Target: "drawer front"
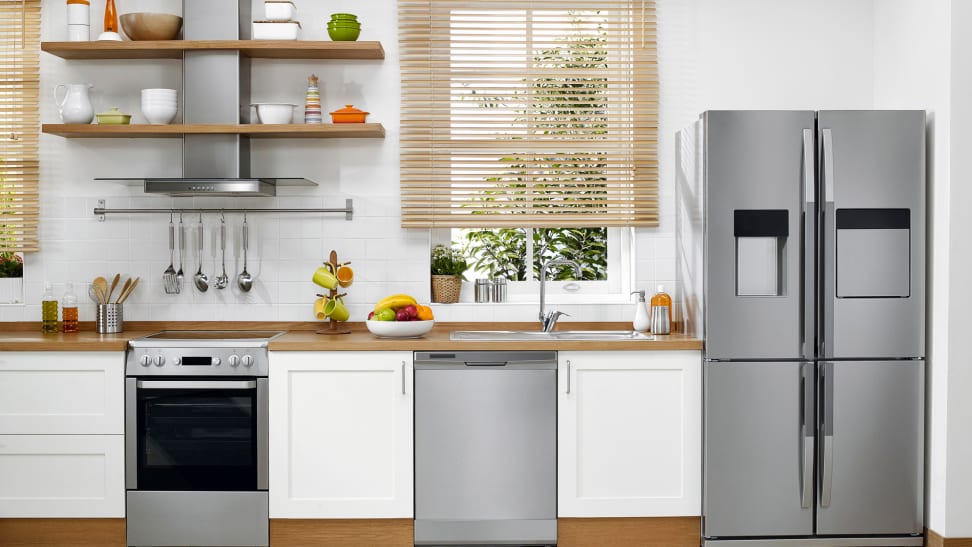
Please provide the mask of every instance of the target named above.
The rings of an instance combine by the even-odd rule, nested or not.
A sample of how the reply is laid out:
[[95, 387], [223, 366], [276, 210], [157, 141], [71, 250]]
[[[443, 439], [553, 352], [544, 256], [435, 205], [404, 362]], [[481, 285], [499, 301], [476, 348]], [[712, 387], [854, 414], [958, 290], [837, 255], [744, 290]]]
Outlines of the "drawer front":
[[124, 434], [124, 354], [120, 352], [0, 352], [0, 434]]

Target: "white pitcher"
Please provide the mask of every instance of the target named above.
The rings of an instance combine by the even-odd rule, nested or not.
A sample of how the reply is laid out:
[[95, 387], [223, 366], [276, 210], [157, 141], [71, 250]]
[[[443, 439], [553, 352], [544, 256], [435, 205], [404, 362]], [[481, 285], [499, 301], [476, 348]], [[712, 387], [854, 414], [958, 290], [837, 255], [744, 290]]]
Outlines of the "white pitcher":
[[[89, 90], [94, 87], [90, 84], [57, 84], [54, 89], [54, 98], [59, 110], [60, 117], [65, 124], [90, 124], [94, 117], [94, 110], [89, 98]], [[63, 98], [58, 97], [63, 89]]]

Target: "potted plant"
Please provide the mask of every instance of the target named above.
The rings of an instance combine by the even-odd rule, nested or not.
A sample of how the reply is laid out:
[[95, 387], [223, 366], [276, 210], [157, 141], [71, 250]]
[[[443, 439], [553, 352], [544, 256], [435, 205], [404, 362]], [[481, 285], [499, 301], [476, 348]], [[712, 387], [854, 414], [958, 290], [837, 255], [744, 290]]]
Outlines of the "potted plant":
[[0, 254], [0, 303], [17, 303], [22, 302], [23, 296], [23, 262], [21, 256], [16, 253], [3, 250]]
[[431, 255], [432, 302], [439, 303], [458, 303], [464, 271], [469, 267], [465, 257], [461, 250], [440, 244], [433, 248]]

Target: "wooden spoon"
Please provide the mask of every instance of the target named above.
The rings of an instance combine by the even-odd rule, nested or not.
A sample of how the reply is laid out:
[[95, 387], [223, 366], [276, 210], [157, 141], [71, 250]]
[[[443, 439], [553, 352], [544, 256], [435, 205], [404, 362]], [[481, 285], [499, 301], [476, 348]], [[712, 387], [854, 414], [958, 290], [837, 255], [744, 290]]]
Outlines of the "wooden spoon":
[[117, 304], [119, 300], [126, 292], [128, 290], [132, 283], [132, 279], [131, 278], [127, 278], [120, 291], [118, 296], [115, 301], [116, 305]]
[[97, 295], [102, 304], [107, 304], [107, 280], [103, 277], [99, 276], [99, 277], [94, 278], [93, 283], [94, 288]]
[[120, 280], [120, 273], [116, 273], [112, 281], [106, 297], [106, 303], [109, 303], [111, 301], [111, 297]]
[[120, 304], [124, 303], [124, 302], [133, 291], [139, 282], [140, 277], [136, 277], [132, 282], [130, 286], [128, 287], [127, 292], [123, 292], [119, 297], [117, 303]]

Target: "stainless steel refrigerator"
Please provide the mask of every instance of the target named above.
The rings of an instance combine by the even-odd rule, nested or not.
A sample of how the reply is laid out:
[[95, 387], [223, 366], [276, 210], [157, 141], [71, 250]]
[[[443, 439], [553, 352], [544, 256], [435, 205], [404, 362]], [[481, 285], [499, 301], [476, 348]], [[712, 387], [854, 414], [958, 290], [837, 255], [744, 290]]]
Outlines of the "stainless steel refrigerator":
[[923, 490], [925, 311], [925, 114], [921, 111], [711, 111], [703, 113], [696, 131], [701, 182], [702, 321], [704, 352], [703, 545], [874, 546], [922, 545]]

